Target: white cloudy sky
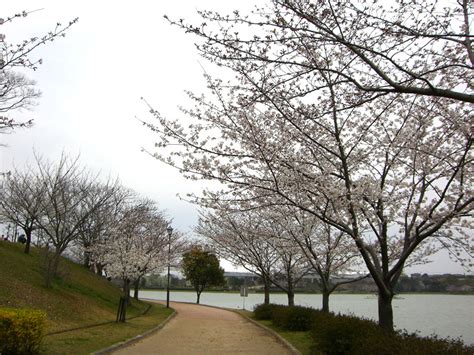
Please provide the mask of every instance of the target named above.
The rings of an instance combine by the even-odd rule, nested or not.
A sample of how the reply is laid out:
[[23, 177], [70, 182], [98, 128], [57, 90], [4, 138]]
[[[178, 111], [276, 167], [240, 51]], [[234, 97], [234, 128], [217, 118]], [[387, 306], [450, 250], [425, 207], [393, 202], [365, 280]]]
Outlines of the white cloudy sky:
[[[38, 49], [32, 57], [44, 59], [44, 64], [35, 72], [29, 72], [28, 76], [36, 80], [43, 97], [33, 111], [20, 114], [35, 119], [35, 127], [25, 130], [16, 130], [13, 134], [0, 136], [0, 143], [7, 144], [7, 148], [0, 148], [0, 171], [6, 171], [14, 165], [20, 166], [33, 159], [33, 150], [54, 161], [64, 151], [71, 155], [80, 154], [82, 163], [94, 170], [99, 170], [105, 175], [119, 176], [123, 184], [157, 201], [174, 221], [173, 226], [187, 232], [198, 219], [195, 207], [177, 199], [176, 194], [199, 190], [199, 185], [186, 181], [175, 171], [141, 152], [141, 147], [152, 147], [154, 140], [152, 134], [139, 124], [135, 117], [149, 118], [146, 108], [139, 98], [143, 96], [163, 114], [170, 116], [181, 115], [177, 107], [189, 102], [183, 90], [203, 91], [205, 86], [201, 64], [212, 73], [213, 67], [198, 57], [193, 45], [193, 37], [169, 25], [163, 18], [164, 13], [173, 18], [196, 19], [196, 9], [210, 9], [229, 12], [236, 8], [244, 12], [265, 0], [231, 2], [214, 0], [138, 1], [92, 1], [17, 0], [0, 2], [0, 17], [4, 18], [17, 12], [42, 9], [16, 21], [0, 26], [0, 33], [5, 33], [7, 42], [16, 43], [25, 38], [41, 35], [54, 28], [56, 22], [66, 23], [77, 16], [80, 21], [69, 30], [66, 37]], [[462, 268], [449, 262], [447, 258], [438, 256], [435, 263], [408, 271], [434, 273], [463, 272]]]

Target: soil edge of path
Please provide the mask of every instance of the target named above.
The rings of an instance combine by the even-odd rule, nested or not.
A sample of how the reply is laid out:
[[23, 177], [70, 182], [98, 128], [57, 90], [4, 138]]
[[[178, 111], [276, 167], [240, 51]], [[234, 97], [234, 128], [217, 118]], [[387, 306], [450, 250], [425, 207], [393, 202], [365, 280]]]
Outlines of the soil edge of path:
[[[92, 355], [103, 355], [110, 354], [115, 351], [128, 346], [132, 344], [142, 340], [147, 337], [152, 335], [156, 332], [163, 328], [170, 320], [176, 316], [177, 312], [173, 308], [173, 313], [168, 316], [164, 321], [157, 326], [149, 330], [142, 334], [140, 334], [134, 337], [115, 344], [103, 349], [97, 351], [92, 353]], [[158, 303], [160, 302], [155, 302]]]

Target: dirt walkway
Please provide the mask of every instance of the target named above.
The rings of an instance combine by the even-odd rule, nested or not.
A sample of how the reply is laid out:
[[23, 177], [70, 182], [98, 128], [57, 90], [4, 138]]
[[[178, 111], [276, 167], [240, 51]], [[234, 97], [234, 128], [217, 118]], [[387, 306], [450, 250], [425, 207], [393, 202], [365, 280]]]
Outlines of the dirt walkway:
[[160, 330], [152, 335], [136, 343], [112, 353], [115, 354], [184, 354], [188, 355], [197, 354], [292, 354], [292, 352], [267, 331], [253, 324], [236, 313], [226, 310], [197, 305], [171, 302], [171, 307], [175, 309], [177, 313], [175, 317]]

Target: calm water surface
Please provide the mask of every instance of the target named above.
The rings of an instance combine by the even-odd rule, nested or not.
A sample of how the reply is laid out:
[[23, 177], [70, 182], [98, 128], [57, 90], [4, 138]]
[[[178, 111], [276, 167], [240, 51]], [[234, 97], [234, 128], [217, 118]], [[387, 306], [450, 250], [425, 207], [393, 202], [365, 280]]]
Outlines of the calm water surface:
[[[416, 331], [425, 336], [435, 334], [441, 337], [461, 337], [466, 344], [474, 344], [474, 295], [445, 295], [423, 294], [407, 294], [395, 299], [393, 303], [395, 324], [397, 329], [405, 329], [412, 333]], [[336, 313], [351, 314], [377, 320], [377, 299], [375, 295], [358, 295], [337, 294], [330, 296], [330, 309]], [[214, 306], [239, 309], [244, 307], [244, 299], [237, 293], [202, 293], [200, 303]], [[295, 303], [299, 305], [320, 308], [322, 301], [321, 294], [296, 294]], [[196, 294], [192, 292], [171, 292], [170, 297], [171, 301], [196, 302]], [[263, 294], [250, 294], [245, 300], [245, 308], [251, 310], [254, 306], [263, 302]], [[161, 300], [166, 300], [166, 291], [140, 291], [140, 297]], [[271, 303], [286, 304], [287, 299], [285, 294], [271, 294]]]

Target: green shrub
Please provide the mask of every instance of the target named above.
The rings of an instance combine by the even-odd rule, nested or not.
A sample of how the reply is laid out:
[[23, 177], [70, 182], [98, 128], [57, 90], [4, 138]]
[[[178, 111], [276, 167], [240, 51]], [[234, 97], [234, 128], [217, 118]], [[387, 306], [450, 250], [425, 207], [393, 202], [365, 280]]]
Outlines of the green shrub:
[[293, 331], [306, 331], [311, 329], [313, 322], [314, 315], [317, 311], [315, 309], [306, 307], [296, 306], [289, 307], [285, 306], [278, 306], [273, 308], [273, 324], [283, 329]]
[[274, 325], [283, 329], [287, 329], [287, 327], [286, 327], [289, 322], [290, 307], [286, 306], [282, 306], [278, 307], [278, 306], [273, 308], [272, 317], [272, 322]]
[[0, 311], [0, 354], [33, 354], [38, 353], [44, 335], [46, 318], [46, 314], [41, 311], [26, 309], [12, 309], [2, 308]]
[[[378, 339], [384, 338], [385, 334], [381, 328], [374, 322], [351, 316], [342, 316], [328, 315], [325, 317], [320, 317], [320, 322], [314, 322], [312, 335], [318, 349], [324, 353], [329, 354], [356, 354], [361, 347], [368, 343], [375, 345], [379, 343]], [[384, 352], [376, 351], [374, 353], [383, 354]]]
[[427, 354], [440, 354], [465, 355], [470, 355], [474, 354], [474, 346], [466, 346], [461, 340], [448, 338], [449, 339], [441, 339], [436, 336], [426, 337], [421, 337], [415, 334], [411, 334], [404, 332], [399, 332], [397, 335], [397, 339], [400, 343], [400, 354], [408, 353], [416, 355]]
[[272, 320], [273, 316], [273, 309], [278, 306], [274, 304], [260, 304], [255, 306], [254, 311], [254, 315], [257, 320]]
[[460, 355], [474, 354], [474, 348], [465, 346], [461, 341], [449, 339], [440, 339], [436, 337], [424, 338], [417, 335], [404, 332], [387, 333], [380, 328], [376, 322], [351, 316], [327, 314], [319, 314], [315, 313], [312, 331], [313, 338], [315, 345], [315, 351], [327, 354], [349, 354], [364, 355], [369, 354], [392, 355], [400, 355], [411, 354], [415, 355], [442, 354], [456, 354]]

